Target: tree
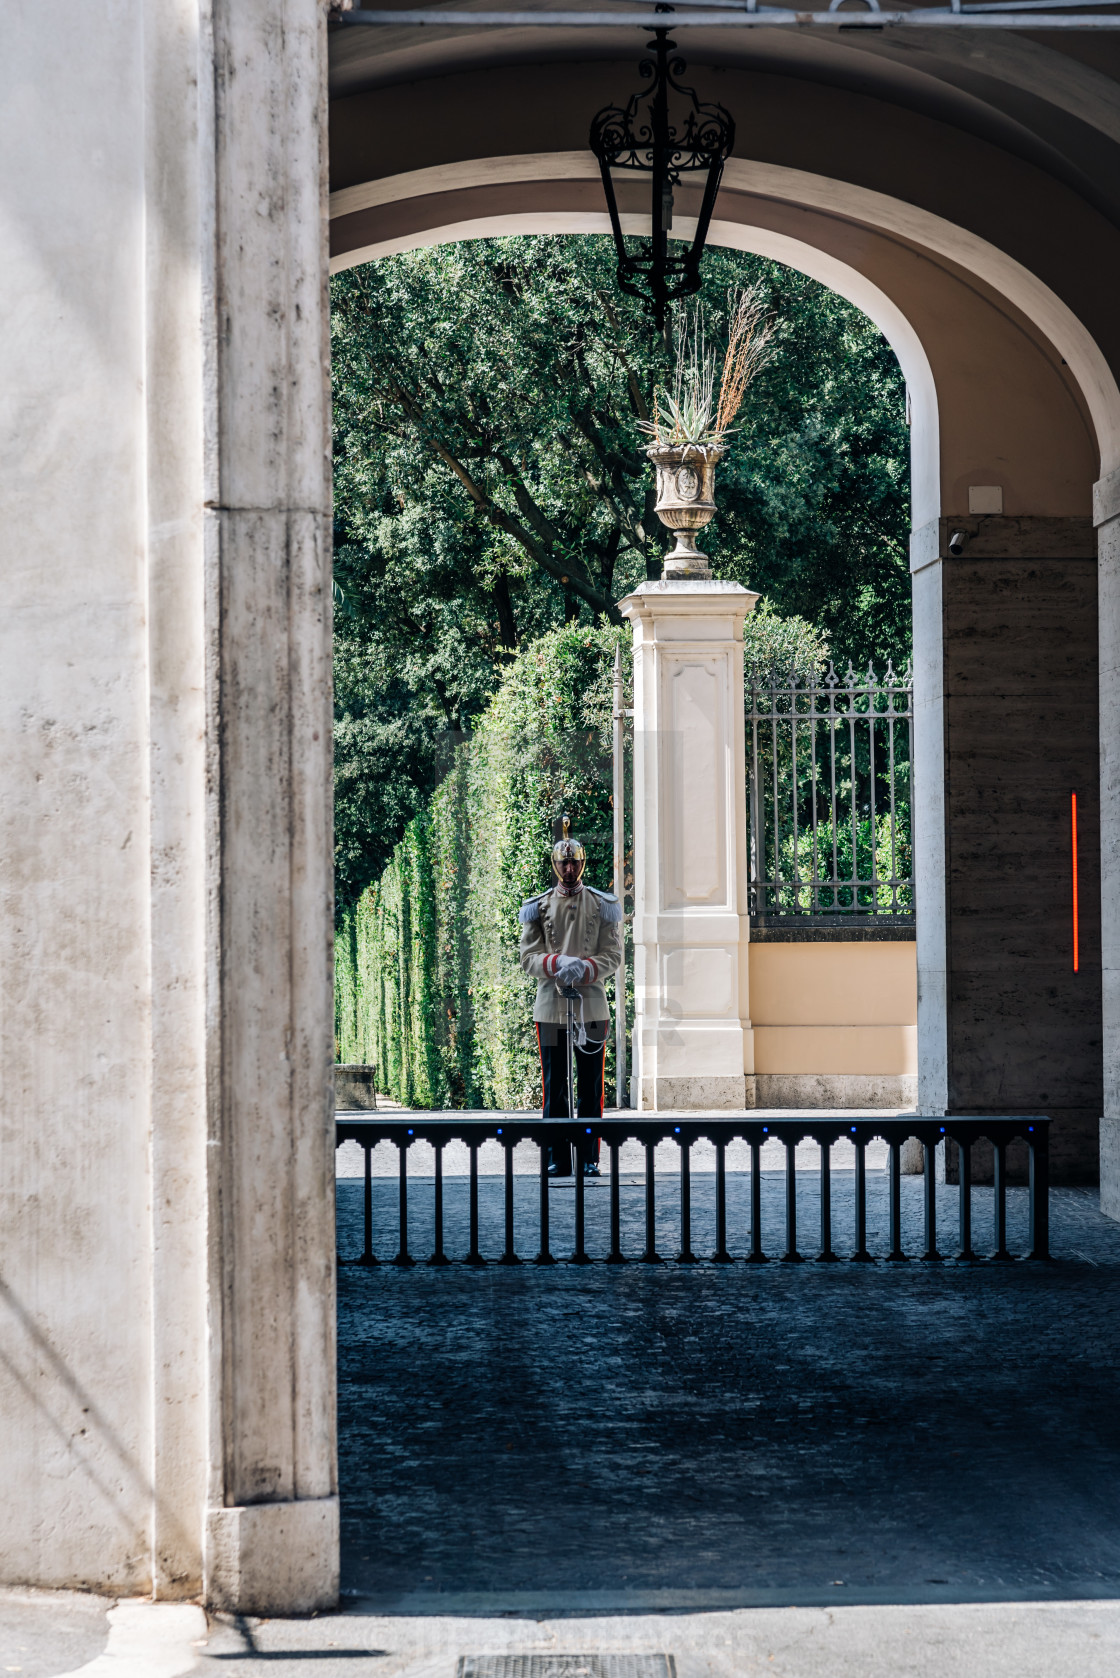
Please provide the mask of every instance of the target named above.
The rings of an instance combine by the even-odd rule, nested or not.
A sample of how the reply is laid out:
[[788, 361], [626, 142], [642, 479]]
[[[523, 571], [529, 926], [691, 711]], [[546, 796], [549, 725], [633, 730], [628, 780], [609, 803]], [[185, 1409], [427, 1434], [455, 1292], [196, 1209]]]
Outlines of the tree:
[[[439, 247], [366, 264], [332, 280], [336, 519], [339, 900], [350, 903], [380, 868], [447, 761], [448, 743], [468, 731], [515, 651], [564, 620], [617, 620], [617, 601], [643, 578], [657, 575], [669, 539], [653, 512], [653, 480], [637, 426], [665, 369], [663, 345], [636, 303], [616, 292], [610, 242], [589, 238], [505, 238]], [[753, 388], [718, 483], [719, 516], [704, 536], [716, 574], [750, 583], [781, 616], [798, 614], [819, 627], [840, 659], [905, 658], [909, 643], [909, 576], [906, 556], [908, 447], [902, 374], [878, 330], [853, 308], [811, 280], [760, 258], [714, 249], [705, 256], [704, 299], [713, 333], [723, 328], [729, 285], [761, 282], [777, 321], [778, 353]]]

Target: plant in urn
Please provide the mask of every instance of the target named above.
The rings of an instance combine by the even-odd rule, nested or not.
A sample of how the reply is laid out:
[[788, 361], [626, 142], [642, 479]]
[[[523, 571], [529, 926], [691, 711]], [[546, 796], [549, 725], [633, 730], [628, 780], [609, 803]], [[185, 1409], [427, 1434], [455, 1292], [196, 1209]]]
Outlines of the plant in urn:
[[709, 559], [696, 545], [695, 536], [716, 514], [714, 494], [716, 465], [728, 450], [726, 443], [750, 382], [770, 357], [773, 326], [763, 319], [763, 302], [753, 287], [729, 295], [729, 336], [718, 392], [715, 384], [716, 356], [707, 346], [700, 306], [687, 318], [678, 343], [672, 391], [660, 385], [655, 391], [653, 420], [638, 423], [653, 440], [645, 451], [657, 470], [656, 512], [663, 524], [676, 533], [676, 544], [663, 563], [664, 578], [711, 578]]

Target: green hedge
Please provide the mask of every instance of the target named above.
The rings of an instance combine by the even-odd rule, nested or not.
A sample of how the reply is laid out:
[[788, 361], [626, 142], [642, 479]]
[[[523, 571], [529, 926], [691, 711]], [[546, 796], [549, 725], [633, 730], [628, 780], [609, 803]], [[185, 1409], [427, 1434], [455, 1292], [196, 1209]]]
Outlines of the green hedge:
[[[412, 820], [381, 878], [341, 917], [336, 940], [336, 1047], [339, 1061], [374, 1066], [378, 1088], [409, 1106], [429, 1108], [491, 1107], [524, 1108], [539, 1103], [539, 1069], [531, 1022], [535, 984], [519, 970], [517, 912], [524, 899], [550, 884], [549, 854], [555, 821], [566, 809], [588, 850], [587, 879], [605, 888], [612, 876], [611, 742], [612, 674], [615, 649], [622, 647], [627, 695], [630, 690], [630, 637], [627, 628], [567, 626], [533, 643], [511, 664], [472, 738], [456, 749], [451, 768], [425, 811]], [[608, 1048], [607, 1081], [613, 1077], [613, 1039]]]

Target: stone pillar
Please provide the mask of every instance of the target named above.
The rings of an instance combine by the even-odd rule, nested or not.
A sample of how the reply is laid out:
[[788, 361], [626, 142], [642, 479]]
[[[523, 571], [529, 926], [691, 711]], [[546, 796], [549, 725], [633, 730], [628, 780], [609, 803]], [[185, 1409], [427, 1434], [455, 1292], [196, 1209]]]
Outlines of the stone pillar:
[[335, 1446], [333, 1103], [330, 448], [325, 226], [326, 144], [326, 18], [318, 0], [287, 0], [281, 13], [263, 0], [219, 0], [213, 8], [214, 325], [208, 547], [211, 569], [211, 764], [214, 901], [211, 1033], [211, 1452], [205, 1552], [206, 1601], [242, 1611], [301, 1611], [332, 1604], [338, 1589], [338, 1517]]
[[5, 860], [0, 895], [0, 1487], [0, 1577], [4, 1582], [191, 1599], [247, 1612], [313, 1610], [338, 1597], [335, 1429], [329, 412], [325, 229], [326, 15], [321, 0], [90, 0], [56, 10], [16, 8], [0, 62], [0, 137], [7, 170], [4, 298], [12, 328], [0, 335], [0, 387], [9, 422], [0, 456], [0, 523], [6, 536], [5, 611], [0, 624], [0, 840]]
[[1120, 1220], [1120, 726], [1120, 473], [1118, 469], [1094, 487], [1094, 512], [1098, 542], [1100, 731], [1101, 922], [1103, 1062], [1103, 1094], [1100, 1124], [1100, 1207], [1107, 1215]]
[[[0, 619], [0, 1060], [0, 1578], [7, 1583], [137, 1594], [150, 1589], [157, 1471], [167, 1464], [172, 1514], [180, 1517], [174, 1569], [199, 1588], [204, 1463], [191, 1442], [171, 1442], [168, 1431], [205, 1436], [198, 1403], [205, 1297], [197, 1244], [173, 1240], [183, 1197], [190, 1202], [193, 1233], [204, 1230], [204, 1087], [162, 1108], [180, 1172], [180, 1194], [170, 1194], [153, 1157], [152, 1000], [152, 906], [157, 883], [165, 904], [190, 839], [168, 858], [159, 817], [150, 817], [151, 706], [161, 711], [167, 663], [158, 644], [149, 664], [147, 516], [165, 518], [166, 497], [147, 495], [145, 228], [145, 31], [134, 8], [91, 3], [48, 15], [38, 7], [7, 8], [0, 62], [0, 154], [5, 159], [0, 341], [0, 526], [4, 534], [4, 609]], [[182, 1276], [178, 1325], [156, 1315], [152, 1254], [155, 1231], [175, 1245]], [[196, 690], [181, 693], [188, 760], [203, 733]], [[167, 1430], [156, 1432], [152, 1390], [158, 1378]]]
[[[1054, 1118], [1051, 1167], [1057, 1181], [1095, 1181], [1101, 1089], [1099, 854], [1096, 543], [1087, 517], [956, 516], [934, 521], [914, 535], [916, 753], [915, 796], [919, 986], [919, 1110], [928, 1113], [1044, 1113]], [[1071, 792], [1079, 796], [1080, 964], [1073, 970]], [[948, 543], [956, 530], [965, 536], [961, 553], [953, 555]]]
[[759, 597], [733, 582], [692, 579], [643, 583], [619, 605], [634, 629], [635, 756], [635, 1053], [639, 1110], [734, 1109], [746, 1106], [754, 1056], [748, 1006], [748, 896], [742, 624]]

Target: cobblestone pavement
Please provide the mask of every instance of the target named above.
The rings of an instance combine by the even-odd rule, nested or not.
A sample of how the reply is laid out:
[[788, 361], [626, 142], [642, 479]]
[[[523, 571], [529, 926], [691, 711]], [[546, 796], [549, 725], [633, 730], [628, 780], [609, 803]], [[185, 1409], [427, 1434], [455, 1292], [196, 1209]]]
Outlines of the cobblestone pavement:
[[[860, 1602], [952, 1602], [1120, 1597], [1120, 1226], [1099, 1216], [1094, 1190], [1053, 1192], [1053, 1265], [733, 1265], [449, 1269], [339, 1268], [339, 1362], [344, 1591], [389, 1611], [560, 1612]], [[503, 1184], [489, 1177], [479, 1183], [483, 1252], [501, 1253]], [[339, 1181], [339, 1250], [361, 1251], [361, 1182]], [[377, 1251], [396, 1253], [396, 1182], [374, 1181]], [[694, 1251], [711, 1252], [714, 1195], [711, 1178], [693, 1176]], [[797, 1182], [802, 1252], [814, 1255], [820, 1179], [806, 1171]], [[765, 1248], [782, 1251], [784, 1179], [763, 1174]], [[745, 1251], [749, 1177], [728, 1175], [728, 1221], [732, 1251]], [[464, 1252], [467, 1183], [452, 1178], [445, 1186], [449, 1254]], [[518, 1250], [536, 1251], [536, 1182], [516, 1182]], [[851, 1250], [852, 1175], [833, 1175], [835, 1246]], [[641, 1251], [644, 1193], [636, 1180], [622, 1188], [625, 1250]], [[430, 1250], [430, 1183], [414, 1182], [410, 1226], [414, 1253]], [[885, 1253], [886, 1176], [869, 1172], [869, 1245]], [[659, 1177], [658, 1248], [676, 1252], [676, 1184]], [[553, 1252], [570, 1252], [572, 1187], [552, 1186]], [[606, 1252], [606, 1179], [588, 1188], [588, 1248]], [[919, 1251], [921, 1181], [903, 1180], [909, 1251]], [[1026, 1191], [1010, 1190], [1011, 1247], [1025, 1246]], [[956, 1191], [941, 1187], [941, 1248], [953, 1252]], [[991, 1190], [975, 1190], [977, 1248], [991, 1225]]]

